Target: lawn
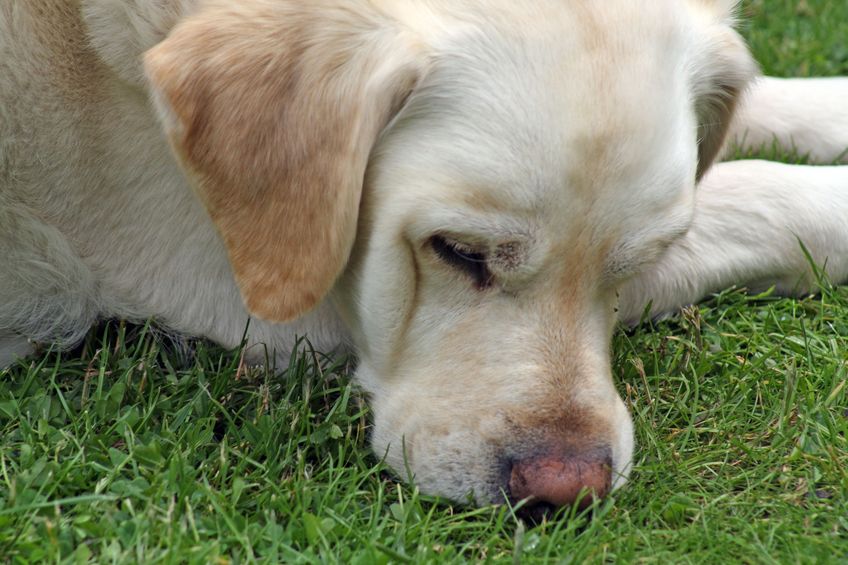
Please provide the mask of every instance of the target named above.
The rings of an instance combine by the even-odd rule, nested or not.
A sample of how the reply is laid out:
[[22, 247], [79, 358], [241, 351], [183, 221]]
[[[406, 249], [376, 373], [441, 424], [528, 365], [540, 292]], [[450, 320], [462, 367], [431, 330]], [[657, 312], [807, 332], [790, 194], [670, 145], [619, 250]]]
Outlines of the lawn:
[[[635, 420], [638, 448], [630, 484], [583, 516], [567, 511], [535, 528], [522, 525], [507, 507], [475, 509], [434, 500], [395, 480], [368, 450], [369, 413], [348, 377], [351, 363], [312, 352], [307, 343], [289, 365], [275, 370], [244, 367], [238, 355], [201, 342], [183, 343], [152, 327], [109, 323], [93, 331], [79, 349], [62, 355], [48, 352], [0, 374], [0, 560], [16, 563], [171, 563], [328, 562], [361, 563], [469, 561], [822, 563], [848, 561], [848, 288], [829, 288], [820, 296], [794, 300], [729, 290], [667, 321], [616, 332], [613, 374]], [[744, 2], [742, 29], [766, 72], [778, 75], [848, 75], [848, 2], [826, 0], [761, 0]]]

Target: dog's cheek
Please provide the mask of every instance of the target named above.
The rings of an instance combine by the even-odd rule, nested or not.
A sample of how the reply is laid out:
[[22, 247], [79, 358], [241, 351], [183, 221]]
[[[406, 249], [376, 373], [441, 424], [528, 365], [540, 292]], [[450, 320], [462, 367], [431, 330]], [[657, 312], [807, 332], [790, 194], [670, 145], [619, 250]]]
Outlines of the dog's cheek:
[[[332, 294], [334, 304], [349, 329], [360, 358], [360, 382], [369, 392], [383, 389], [381, 381], [391, 381], [397, 378], [394, 374], [396, 361], [404, 357], [401, 349], [405, 343], [410, 324], [419, 305], [419, 269], [410, 246], [400, 242], [397, 233], [400, 228], [393, 225], [373, 225], [366, 215], [361, 221], [356, 243], [348, 266]], [[367, 214], [370, 203], [363, 204], [362, 213]], [[389, 210], [384, 216], [393, 217]]]

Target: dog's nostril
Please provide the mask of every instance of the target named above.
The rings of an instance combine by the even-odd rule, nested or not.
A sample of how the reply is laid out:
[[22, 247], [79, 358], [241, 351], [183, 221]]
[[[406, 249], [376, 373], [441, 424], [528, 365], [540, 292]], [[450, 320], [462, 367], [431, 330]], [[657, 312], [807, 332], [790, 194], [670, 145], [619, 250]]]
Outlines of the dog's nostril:
[[512, 499], [517, 502], [528, 498], [523, 513], [535, 521], [550, 514], [558, 508], [577, 504], [582, 509], [590, 505], [594, 496], [600, 498], [606, 496], [611, 489], [611, 462], [609, 456], [597, 454], [588, 454], [575, 456], [541, 456], [517, 461], [513, 463], [509, 481], [509, 491]]
[[541, 524], [545, 519], [549, 519], [555, 514], [557, 507], [551, 504], [544, 502], [539, 502], [529, 501], [517, 510], [517, 515], [524, 520], [534, 525]]

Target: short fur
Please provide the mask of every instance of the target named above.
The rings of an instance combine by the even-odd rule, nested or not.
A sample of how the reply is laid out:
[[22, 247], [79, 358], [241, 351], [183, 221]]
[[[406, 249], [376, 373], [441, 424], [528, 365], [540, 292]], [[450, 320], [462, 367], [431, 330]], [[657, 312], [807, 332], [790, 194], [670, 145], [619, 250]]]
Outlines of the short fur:
[[[813, 167], [749, 161], [713, 165], [722, 152], [774, 142], [821, 161], [848, 160], [848, 79], [757, 79], [755, 65], [734, 29], [731, 0], [542, 0], [524, 3], [505, 0], [11, 0], [0, 3], [0, 365], [32, 352], [34, 342], [73, 345], [98, 318], [154, 319], [171, 330], [235, 346], [249, 323], [249, 354], [285, 357], [303, 333], [321, 350], [350, 344], [360, 359], [355, 377], [372, 399], [374, 449], [404, 476], [408, 468], [425, 491], [462, 500], [470, 493], [481, 503], [501, 500], [513, 462], [542, 461], [551, 469], [570, 468], [549, 458], [609, 456], [614, 487], [625, 482], [633, 451], [632, 425], [611, 379], [609, 342], [617, 318], [635, 322], [649, 302], [657, 316], [730, 284], [773, 285], [788, 293], [815, 288], [798, 237], [837, 283], [848, 279], [848, 167]], [[485, 285], [473, 278], [485, 261]]]

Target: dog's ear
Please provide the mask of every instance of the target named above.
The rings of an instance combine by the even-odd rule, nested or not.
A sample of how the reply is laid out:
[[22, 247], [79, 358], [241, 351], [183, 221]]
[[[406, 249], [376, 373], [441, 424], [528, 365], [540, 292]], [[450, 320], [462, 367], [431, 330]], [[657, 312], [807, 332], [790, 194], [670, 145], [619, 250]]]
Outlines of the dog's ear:
[[118, 77], [135, 87], [143, 87], [146, 83], [142, 66], [141, 57], [144, 52], [164, 39], [179, 19], [189, 14], [194, 7], [195, 0], [170, 0], [166, 2], [151, 2], [147, 0], [81, 0], [79, 7], [87, 33], [88, 42], [101, 59]]
[[739, 100], [748, 85], [757, 74], [758, 68], [743, 39], [732, 27], [734, 20], [733, 15], [737, 2], [733, 0], [692, 0], [697, 6], [696, 10], [704, 21], [698, 49], [699, 63], [693, 66], [693, 83], [695, 106], [698, 122], [699, 163], [697, 170], [697, 179], [701, 178], [718, 156], [723, 146]]
[[204, 8], [176, 26], [168, 38], [145, 54], [145, 68], [172, 146], [196, 187], [225, 244], [232, 267], [248, 309], [258, 317], [284, 322], [305, 313], [324, 297], [345, 267], [355, 238], [360, 197], [369, 156], [379, 135], [400, 109], [421, 78], [426, 59], [417, 41], [364, 0], [209, 0]]

